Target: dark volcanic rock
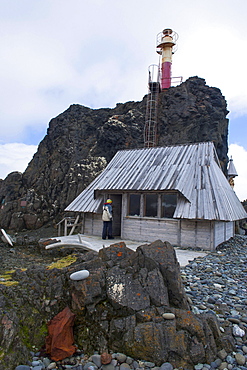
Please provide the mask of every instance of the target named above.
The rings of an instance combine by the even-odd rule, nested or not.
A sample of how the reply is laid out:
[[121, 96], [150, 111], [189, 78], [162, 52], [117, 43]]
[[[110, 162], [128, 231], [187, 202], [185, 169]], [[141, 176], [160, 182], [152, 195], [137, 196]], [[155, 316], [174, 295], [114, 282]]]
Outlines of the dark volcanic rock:
[[159, 129], [159, 145], [163, 146], [168, 145], [210, 141], [214, 142], [223, 170], [226, 174], [226, 168], [228, 160], [227, 156], [228, 146], [227, 142], [228, 132], [228, 119], [226, 119], [228, 112], [225, 99], [222, 95], [220, 89], [206, 86], [204, 78], [192, 77], [180, 85], [160, 94], [159, 113], [158, 112], [159, 121], [158, 125]]
[[[122, 104], [117, 104], [115, 108], [92, 109], [79, 105], [72, 105], [65, 111], [50, 121], [47, 134], [40, 144], [36, 153], [23, 175], [19, 173], [12, 173], [4, 180], [0, 182], [0, 201], [4, 205], [0, 211], [0, 226], [6, 229], [10, 229], [19, 231], [23, 229], [36, 229], [51, 220], [57, 221], [61, 219], [65, 208], [105, 167], [118, 150], [143, 147], [143, 139], [146, 105], [146, 97], [140, 102], [129, 102]], [[160, 93], [158, 108], [158, 145], [162, 146], [207, 141], [213, 141], [225, 172], [227, 164], [227, 146], [228, 124], [226, 102], [219, 89], [207, 86], [204, 79], [192, 77], [177, 87], [173, 87], [164, 92]]]
[[[1, 286], [0, 315], [0, 342], [3, 352], [0, 361], [0, 368], [10, 361], [11, 365], [16, 364], [19, 352], [23, 362], [27, 356], [27, 348], [34, 346], [41, 349], [47, 335], [46, 323], [68, 306], [76, 316], [74, 328], [75, 343], [87, 353], [91, 355], [94, 351], [105, 352], [114, 351], [126, 354], [134, 358], [153, 362], [159, 365], [168, 361], [175, 367], [191, 369], [199, 362], [208, 364], [215, 359], [217, 352], [223, 348], [233, 349], [231, 339], [220, 332], [215, 314], [211, 312], [197, 315], [191, 312], [181, 280], [179, 266], [172, 246], [167, 242], [157, 241], [151, 244], [138, 247], [136, 252], [130, 251], [123, 243], [101, 250], [99, 254], [89, 253], [78, 255], [76, 262], [65, 268], [48, 270], [42, 267], [33, 266], [24, 271], [17, 270], [12, 276], [18, 284], [11, 288]], [[69, 277], [72, 272], [86, 269], [91, 273], [87, 279], [73, 282]], [[114, 254], [113, 263], [108, 263]], [[12, 350], [16, 355], [11, 357]]]

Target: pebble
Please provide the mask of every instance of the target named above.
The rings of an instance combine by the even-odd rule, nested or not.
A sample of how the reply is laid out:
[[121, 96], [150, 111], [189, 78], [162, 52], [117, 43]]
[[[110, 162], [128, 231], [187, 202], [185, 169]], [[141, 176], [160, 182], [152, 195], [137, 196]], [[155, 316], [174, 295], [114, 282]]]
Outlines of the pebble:
[[238, 364], [243, 366], [246, 362], [246, 360], [245, 356], [240, 353], [236, 353], [235, 358]]
[[173, 366], [168, 362], [164, 363], [163, 363], [160, 368], [160, 370], [173, 370]]
[[[56, 368], [56, 362], [50, 362], [52, 363], [48, 364], [47, 369], [50, 370], [51, 370]], [[45, 360], [44, 362], [45, 358], [43, 361], [43, 362], [45, 366]]]
[[92, 356], [92, 360], [97, 367], [100, 368], [102, 364], [101, 360], [101, 356], [99, 354], [95, 354], [93, 355]]
[[117, 354], [112, 356], [112, 358], [115, 358], [118, 362], [123, 363], [125, 362], [127, 357], [126, 355], [121, 353], [117, 353]]
[[222, 350], [218, 352], [218, 357], [222, 360], [224, 360], [227, 356], [227, 351], [226, 353], [225, 349]]
[[222, 362], [219, 367], [219, 370], [222, 370], [227, 369], [228, 364], [226, 363], [228, 362]]
[[[227, 353], [224, 348], [218, 353], [214, 361], [209, 364], [204, 363], [200, 363], [194, 366], [194, 370], [247, 370], [247, 267], [247, 236], [236, 236], [218, 247], [217, 251], [209, 253], [203, 258], [197, 258], [181, 269], [181, 274], [184, 287], [188, 297], [188, 301], [191, 306], [193, 312], [197, 314], [213, 311], [217, 315], [220, 326], [220, 331], [223, 333], [229, 331], [229, 327], [234, 335], [236, 351], [231, 353]], [[100, 354], [95, 353], [87, 361], [83, 355], [83, 351], [78, 350], [76, 354], [70, 358], [62, 361], [52, 362], [47, 358], [38, 357], [33, 354], [33, 365], [37, 363], [35, 366], [19, 365], [14, 370], [63, 369], [86, 370], [173, 370], [173, 366], [167, 362], [158, 367], [153, 363], [146, 361], [139, 361], [128, 356], [122, 353], [112, 353], [112, 359], [110, 363], [105, 365], [101, 364]], [[174, 319], [175, 317], [171, 317], [169, 312], [163, 315], [163, 319]]]
[[168, 320], [172, 320], [175, 319], [175, 315], [172, 313], [165, 313], [162, 315], [164, 319]]

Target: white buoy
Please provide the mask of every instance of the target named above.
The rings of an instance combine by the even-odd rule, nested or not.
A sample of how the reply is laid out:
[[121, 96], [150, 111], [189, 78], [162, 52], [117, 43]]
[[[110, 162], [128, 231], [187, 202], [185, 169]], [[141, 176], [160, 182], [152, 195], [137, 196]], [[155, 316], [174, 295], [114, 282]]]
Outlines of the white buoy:
[[75, 272], [70, 275], [70, 279], [73, 280], [77, 281], [82, 280], [88, 277], [89, 275], [89, 271], [87, 270], [81, 270], [76, 272]]

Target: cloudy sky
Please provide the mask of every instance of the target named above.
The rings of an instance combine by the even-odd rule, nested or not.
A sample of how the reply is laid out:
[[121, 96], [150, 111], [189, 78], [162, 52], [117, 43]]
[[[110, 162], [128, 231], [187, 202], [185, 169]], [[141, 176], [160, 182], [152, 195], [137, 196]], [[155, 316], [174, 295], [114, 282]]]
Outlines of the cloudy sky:
[[155, 0], [151, 2], [146, 0], [21, 0], [0, 0], [0, 123], [1, 127], [0, 144], [0, 178], [4, 178], [11, 171], [24, 171], [45, 134], [50, 120], [68, 108], [71, 104], [78, 103], [92, 108], [113, 107], [119, 102], [140, 101], [147, 92], [147, 72], [149, 64], [158, 64], [158, 55], [155, 50], [156, 35], [165, 28], [171, 28], [179, 34], [178, 49], [173, 58], [173, 76], [182, 76], [183, 80], [196, 75], [205, 79], [207, 85], [220, 88], [228, 103], [229, 117], [229, 155], [233, 156], [234, 163], [239, 175], [235, 180], [235, 190], [241, 201], [247, 198], [247, 77], [246, 69], [247, 49], [247, 0], [241, 0]]

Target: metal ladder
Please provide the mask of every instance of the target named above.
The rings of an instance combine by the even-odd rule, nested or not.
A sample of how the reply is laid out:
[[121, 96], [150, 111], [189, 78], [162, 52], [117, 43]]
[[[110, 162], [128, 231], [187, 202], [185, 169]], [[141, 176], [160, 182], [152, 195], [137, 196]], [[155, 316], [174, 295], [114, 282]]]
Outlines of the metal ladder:
[[158, 65], [150, 65], [149, 68], [149, 73], [148, 90], [146, 110], [145, 120], [144, 135], [144, 144], [145, 148], [156, 147], [157, 145], [157, 121], [158, 101], [160, 90], [160, 69]]

